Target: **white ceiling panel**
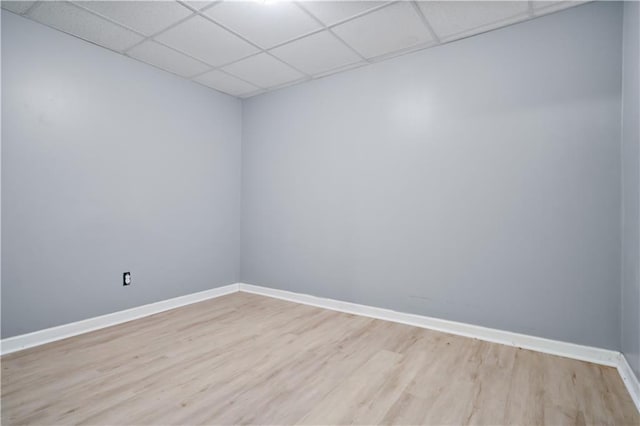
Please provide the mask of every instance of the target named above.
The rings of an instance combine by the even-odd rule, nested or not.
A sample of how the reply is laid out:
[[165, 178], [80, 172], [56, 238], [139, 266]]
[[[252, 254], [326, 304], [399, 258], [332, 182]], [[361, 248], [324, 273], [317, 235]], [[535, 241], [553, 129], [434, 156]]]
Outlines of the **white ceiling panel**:
[[370, 13], [334, 27], [333, 31], [366, 58], [371, 58], [432, 41], [430, 33], [410, 3], [406, 2], [399, 2]]
[[337, 38], [327, 31], [323, 31], [303, 38], [274, 49], [270, 51], [274, 55], [304, 72], [311, 75], [323, 73], [330, 70], [360, 61], [360, 57], [341, 42]]
[[210, 5], [216, 3], [215, 1], [200, 1], [197, 0], [193, 1], [186, 1], [184, 2], [193, 8], [199, 10], [201, 10]]
[[211, 18], [264, 48], [268, 48], [321, 28], [317, 22], [294, 3], [288, 2], [259, 3], [255, 1], [243, 1], [241, 2], [224, 2], [206, 10], [205, 13]]
[[300, 4], [326, 25], [331, 25], [347, 19], [371, 9], [383, 5], [389, 1], [305, 1]]
[[244, 98], [291, 84], [325, 76], [508, 25], [588, 2], [581, 1], [446, 1], [328, 0], [235, 0], [215, 1], [193, 0], [99, 0], [45, 0], [40, 2], [28, 1], [2, 1], [2, 8], [24, 16], [91, 42], [232, 95]]
[[83, 7], [89, 9], [141, 33], [148, 35], [152, 35], [165, 28], [193, 13], [189, 9], [175, 2], [171, 2], [163, 1], [159, 2], [141, 1], [81, 1], [75, 3]]
[[149, 40], [134, 47], [126, 53], [127, 55], [160, 68], [185, 77], [190, 77], [208, 70], [210, 67], [196, 60], [153, 41]]
[[32, 9], [28, 14], [30, 18], [63, 31], [113, 50], [122, 51], [141, 41], [143, 37], [86, 11], [69, 3], [61, 2], [41, 2]]
[[217, 70], [213, 70], [194, 79], [196, 81], [207, 86], [231, 95], [234, 96], [239, 96], [259, 90], [258, 87], [252, 85], [237, 78]]
[[262, 53], [227, 66], [222, 69], [261, 88], [267, 88], [281, 85], [290, 82], [304, 78], [304, 75], [265, 53]]
[[584, 1], [533, 1], [531, 2], [535, 15], [538, 16], [554, 12], [578, 5], [586, 2]]
[[249, 55], [258, 51], [258, 49], [226, 30], [200, 16], [195, 16], [159, 35], [155, 39], [214, 66], [225, 64]]
[[528, 18], [528, 3], [524, 1], [458, 1], [454, 2], [438, 1], [431, 2], [420, 2], [419, 6], [428, 20], [438, 37], [445, 41], [466, 36], [472, 34], [482, 32]]
[[365, 66], [369, 64], [369, 62], [364, 61], [361, 61], [341, 67], [333, 69], [323, 73], [317, 74], [312, 77], [316, 78], [319, 78], [327, 76], [341, 72]]
[[2, 1], [1, 6], [2, 8], [18, 14], [24, 14], [36, 1]]

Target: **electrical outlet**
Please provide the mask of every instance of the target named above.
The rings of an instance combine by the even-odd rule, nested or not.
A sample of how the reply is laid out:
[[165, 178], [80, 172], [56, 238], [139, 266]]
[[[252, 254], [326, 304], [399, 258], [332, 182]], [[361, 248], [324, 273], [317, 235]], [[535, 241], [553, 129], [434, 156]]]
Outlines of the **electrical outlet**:
[[129, 272], [124, 272], [123, 275], [123, 286], [127, 286], [131, 284], [131, 273]]

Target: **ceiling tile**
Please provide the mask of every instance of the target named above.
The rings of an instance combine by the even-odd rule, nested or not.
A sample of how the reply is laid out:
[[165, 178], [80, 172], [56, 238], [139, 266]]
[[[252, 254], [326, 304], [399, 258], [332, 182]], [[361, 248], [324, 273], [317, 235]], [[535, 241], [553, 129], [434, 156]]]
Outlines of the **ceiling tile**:
[[[476, 34], [513, 23], [582, 4], [588, 1], [399, 1], [282, 1], [278, 0], [176, 1], [132, 1], [43, 0], [43, 1], [2, 1], [2, 8], [28, 17], [65, 32], [229, 94], [244, 98], [276, 88], [306, 80], [311, 76], [317, 78], [433, 45], [436, 41], [427, 27], [419, 9], [442, 41], [448, 41]], [[272, 50], [263, 54], [258, 46]], [[143, 34], [150, 35], [153, 40], [145, 40]]]
[[212, 4], [217, 3], [214, 1], [200, 1], [196, 0], [194, 1], [186, 1], [184, 2], [195, 9], [200, 10]]
[[534, 15], [538, 16], [554, 12], [582, 4], [588, 1], [532, 1], [531, 3], [534, 11]]
[[486, 31], [528, 18], [528, 2], [522, 1], [459, 1], [453, 2], [436, 1], [432, 2], [418, 2], [420, 8], [435, 32], [443, 40], [450, 40]]
[[36, 1], [2, 1], [1, 6], [2, 8], [18, 14], [24, 14]]
[[176, 2], [128, 1], [81, 1], [75, 3], [83, 7], [89, 9], [141, 33], [148, 35], [152, 35], [189, 15], [194, 12]]
[[316, 21], [294, 3], [289, 2], [260, 3], [253, 1], [245, 2], [224, 2], [204, 12], [213, 19], [264, 48], [268, 48], [321, 28]]
[[258, 49], [224, 29], [200, 16], [195, 16], [154, 38], [170, 46], [212, 65], [216, 66], [231, 62], [256, 52]]
[[285, 83], [304, 78], [304, 75], [283, 63], [265, 53], [262, 53], [224, 67], [225, 71], [237, 76], [262, 88], [267, 88], [277, 86]]
[[122, 51], [141, 41], [144, 38], [135, 33], [94, 15], [69, 3], [61, 2], [41, 2], [32, 9], [27, 15], [33, 19], [42, 23], [113, 50]]
[[149, 40], [141, 44], [136, 46], [127, 52], [128, 55], [134, 58], [166, 70], [185, 77], [189, 77], [203, 72], [210, 68], [206, 65], [196, 60], [153, 41]]
[[337, 38], [327, 31], [324, 31], [292, 42], [280, 47], [274, 49], [269, 52], [304, 72], [308, 74], [318, 74], [359, 61], [360, 57], [338, 40]]
[[207, 86], [234, 96], [239, 96], [259, 90], [257, 87], [252, 85], [237, 78], [217, 70], [213, 70], [198, 77], [194, 79], [194, 80]]
[[300, 4], [326, 25], [331, 25], [349, 18], [386, 3], [385, 1], [305, 1]]
[[337, 26], [333, 28], [334, 32], [365, 57], [370, 58], [431, 41], [432, 37], [412, 6], [407, 2], [399, 2]]
[[364, 61], [360, 61], [355, 63], [344, 66], [330, 70], [326, 72], [314, 75], [314, 78], [319, 78], [334, 74], [353, 69], [359, 68], [364, 66], [369, 65], [369, 62]]

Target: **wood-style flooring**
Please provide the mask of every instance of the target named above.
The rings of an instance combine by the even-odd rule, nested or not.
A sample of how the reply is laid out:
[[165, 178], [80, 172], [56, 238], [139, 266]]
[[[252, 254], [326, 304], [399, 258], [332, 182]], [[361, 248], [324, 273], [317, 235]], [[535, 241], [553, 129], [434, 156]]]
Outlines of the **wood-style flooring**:
[[447, 424], [536, 425], [547, 424], [640, 425], [640, 417], [617, 371], [612, 368], [374, 319], [350, 315], [246, 293], [236, 293], [2, 357], [1, 413], [2, 424], [90, 424], [94, 425], [195, 424], [323, 424]]

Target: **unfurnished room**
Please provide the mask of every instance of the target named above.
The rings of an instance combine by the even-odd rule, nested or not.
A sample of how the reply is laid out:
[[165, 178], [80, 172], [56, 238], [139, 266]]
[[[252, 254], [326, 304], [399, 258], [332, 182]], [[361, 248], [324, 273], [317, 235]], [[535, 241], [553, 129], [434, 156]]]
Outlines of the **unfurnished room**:
[[640, 1], [411, 1], [249, 0], [1, 1], [1, 152], [0, 415], [4, 425], [640, 425]]

